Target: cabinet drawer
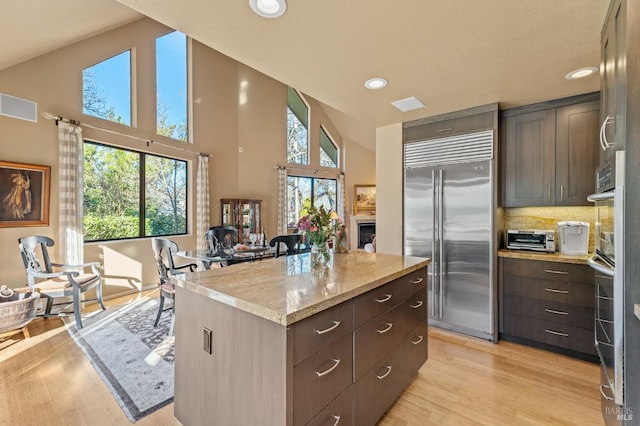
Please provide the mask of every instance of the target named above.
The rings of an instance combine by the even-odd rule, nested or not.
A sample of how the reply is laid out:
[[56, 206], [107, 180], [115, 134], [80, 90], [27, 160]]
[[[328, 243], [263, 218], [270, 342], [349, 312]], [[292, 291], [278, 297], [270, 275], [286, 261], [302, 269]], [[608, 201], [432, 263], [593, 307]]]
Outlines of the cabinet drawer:
[[412, 330], [415, 326], [421, 322], [426, 321], [427, 317], [427, 295], [424, 289], [417, 292], [408, 298], [404, 304], [404, 307], [406, 315], [406, 319], [405, 330]]
[[548, 321], [561, 323], [592, 330], [594, 325], [594, 309], [590, 307], [537, 299], [506, 294], [508, 295], [504, 295], [503, 305], [503, 309], [506, 314], [518, 315]]
[[402, 342], [406, 336], [405, 317], [405, 312], [404, 305], [399, 305], [391, 310], [371, 321], [362, 327], [356, 330], [354, 334], [354, 346], [355, 378], [356, 380], [364, 374], [385, 354]]
[[427, 268], [421, 268], [395, 280], [396, 285], [400, 286], [398, 296], [401, 299], [407, 298], [418, 291], [426, 288], [427, 280]]
[[511, 315], [506, 315], [504, 321], [504, 332], [513, 336], [529, 339], [538, 342], [593, 355], [595, 354], [593, 329], [590, 330], [565, 324], [521, 316]]
[[293, 376], [293, 417], [295, 425], [305, 424], [324, 407], [326, 406], [352, 383], [353, 361], [353, 352], [352, 335], [350, 334], [338, 340], [311, 357], [294, 367]]
[[579, 283], [586, 285], [593, 285], [595, 277], [594, 271], [586, 265], [582, 265], [554, 262], [538, 261], [515, 259], [507, 259], [503, 258], [503, 273], [510, 276], [531, 278], [541, 280], [549, 280]]
[[407, 385], [411, 382], [412, 379], [416, 376], [418, 371], [426, 361], [428, 357], [428, 331], [426, 321], [423, 321], [408, 334], [403, 344], [406, 369], [408, 378]]
[[357, 328], [379, 315], [387, 311], [402, 301], [400, 284], [397, 279], [382, 286], [361, 295], [356, 298], [354, 302], [354, 327]]
[[330, 426], [334, 425], [343, 426], [354, 426], [353, 411], [353, 386], [351, 386], [344, 391], [333, 401], [307, 424], [309, 426]]
[[348, 334], [352, 333], [353, 329], [353, 303], [348, 301], [312, 316], [298, 323], [294, 324], [293, 329], [293, 335], [294, 365], [296, 365], [329, 344]]
[[354, 401], [354, 412], [355, 424], [360, 425], [375, 425], [380, 418], [397, 398], [404, 388], [403, 384], [406, 383], [405, 374], [402, 368], [402, 351], [396, 350], [388, 353], [383, 357], [361, 378], [355, 382]]
[[592, 307], [594, 306], [594, 295], [595, 291], [593, 286], [570, 282], [543, 280], [535, 278], [515, 277], [503, 276], [503, 295], [508, 295], [519, 296], [546, 301]]

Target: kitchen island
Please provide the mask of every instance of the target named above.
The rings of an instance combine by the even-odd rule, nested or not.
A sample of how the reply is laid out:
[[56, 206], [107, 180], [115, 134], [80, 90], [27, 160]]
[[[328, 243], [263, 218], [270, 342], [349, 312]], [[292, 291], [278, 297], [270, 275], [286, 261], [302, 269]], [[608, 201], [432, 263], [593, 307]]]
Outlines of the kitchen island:
[[189, 274], [173, 279], [176, 285], [175, 417], [186, 425], [221, 425], [374, 424], [409, 384], [427, 357], [427, 298], [426, 287], [428, 259], [369, 253], [356, 251], [335, 255], [332, 268], [315, 270], [311, 267], [308, 253]]

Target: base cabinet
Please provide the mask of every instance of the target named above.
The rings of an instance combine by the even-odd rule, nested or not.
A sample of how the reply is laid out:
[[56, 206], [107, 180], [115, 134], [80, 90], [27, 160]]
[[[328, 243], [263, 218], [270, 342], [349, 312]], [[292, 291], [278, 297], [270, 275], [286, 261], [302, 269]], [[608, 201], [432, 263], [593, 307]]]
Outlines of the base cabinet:
[[562, 352], [583, 357], [595, 357], [594, 334], [594, 325], [595, 275], [592, 269], [586, 265], [581, 265], [518, 259], [500, 258], [501, 279], [500, 283], [501, 303], [500, 333], [503, 338], [515, 338], [524, 343], [539, 344], [548, 349], [557, 349]]
[[[421, 268], [286, 327], [187, 290], [178, 285], [176, 297], [176, 317], [175, 416], [185, 425], [222, 425], [255, 424], [280, 426], [315, 425], [374, 425], [391, 406], [415, 377], [427, 358], [427, 270]], [[202, 328], [212, 330], [212, 353], [202, 350]]]
[[293, 425], [317, 424], [322, 425], [373, 425], [379, 420], [415, 377], [419, 369], [427, 359], [427, 316], [426, 269], [420, 269], [361, 295], [352, 300], [322, 312], [293, 325], [292, 329], [295, 365], [293, 369]]
[[[317, 421], [321, 424], [349, 424], [351, 418], [355, 425], [373, 425], [377, 422], [415, 377], [427, 358], [427, 316], [426, 269], [420, 269], [361, 295], [356, 298], [293, 325], [295, 367], [293, 373], [294, 390], [293, 395], [293, 425], [304, 425]], [[353, 407], [350, 417], [345, 407], [348, 389], [352, 389]], [[331, 333], [344, 336], [325, 347], [319, 342], [331, 340]], [[348, 322], [350, 308], [354, 322]], [[347, 329], [342, 327], [351, 327], [351, 332], [345, 334]], [[301, 354], [308, 357], [303, 361]]]

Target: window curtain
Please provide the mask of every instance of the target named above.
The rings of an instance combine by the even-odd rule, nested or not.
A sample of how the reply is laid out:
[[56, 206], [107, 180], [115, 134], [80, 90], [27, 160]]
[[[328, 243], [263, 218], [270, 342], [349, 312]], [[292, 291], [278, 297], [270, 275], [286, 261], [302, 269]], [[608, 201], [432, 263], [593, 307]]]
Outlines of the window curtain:
[[345, 195], [345, 187], [344, 174], [341, 173], [338, 179], [337, 188], [336, 213], [341, 219], [345, 220], [345, 202], [346, 204]]
[[278, 175], [278, 205], [277, 228], [277, 235], [287, 235], [287, 181], [288, 173], [286, 168], [282, 167], [277, 167]]
[[206, 155], [200, 155], [198, 165], [196, 180], [196, 215], [197, 213], [196, 225], [197, 249], [202, 250], [208, 249], [208, 245], [205, 235], [209, 228], [210, 213], [209, 192], [209, 157]]
[[56, 246], [58, 247], [59, 261], [64, 264], [78, 265], [83, 263], [84, 256], [83, 249], [83, 160], [83, 141], [82, 128], [74, 123], [59, 121], [58, 126], [59, 150], [59, 236]]

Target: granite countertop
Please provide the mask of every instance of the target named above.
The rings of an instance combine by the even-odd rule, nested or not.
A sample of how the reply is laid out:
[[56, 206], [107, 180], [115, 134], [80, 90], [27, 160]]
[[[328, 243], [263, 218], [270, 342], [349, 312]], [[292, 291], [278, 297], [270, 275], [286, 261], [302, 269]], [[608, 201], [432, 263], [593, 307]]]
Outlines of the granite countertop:
[[518, 250], [500, 249], [498, 252], [498, 257], [513, 258], [531, 260], [537, 260], [555, 262], [561, 263], [580, 264], [586, 265], [589, 255], [567, 255], [556, 252], [551, 253], [530, 251]]
[[228, 267], [184, 274], [171, 278], [177, 286], [268, 320], [287, 326], [366, 292], [395, 279], [426, 266], [430, 263], [430, 259], [425, 258], [368, 253], [363, 251], [351, 251], [345, 254], [334, 254], [333, 267], [317, 270], [312, 270], [308, 253], [233, 265]]

